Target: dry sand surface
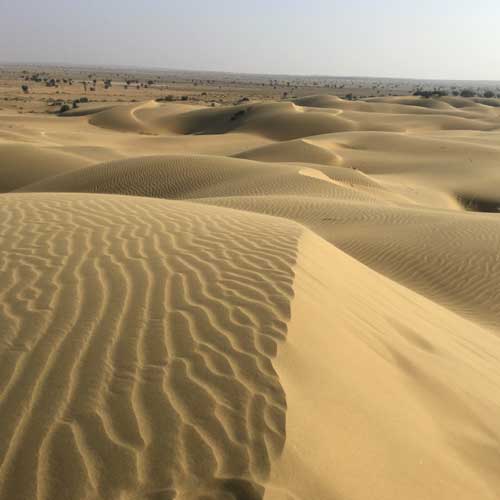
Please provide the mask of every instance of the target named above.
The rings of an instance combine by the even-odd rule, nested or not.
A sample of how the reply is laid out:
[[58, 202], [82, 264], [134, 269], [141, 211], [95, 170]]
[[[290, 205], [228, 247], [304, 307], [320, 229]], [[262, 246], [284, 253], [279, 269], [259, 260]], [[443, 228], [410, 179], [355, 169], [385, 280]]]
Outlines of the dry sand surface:
[[500, 487], [500, 99], [390, 97], [348, 101], [335, 96], [323, 95], [278, 101], [210, 107], [173, 102], [89, 103], [57, 116], [0, 110], [0, 500], [498, 500]]

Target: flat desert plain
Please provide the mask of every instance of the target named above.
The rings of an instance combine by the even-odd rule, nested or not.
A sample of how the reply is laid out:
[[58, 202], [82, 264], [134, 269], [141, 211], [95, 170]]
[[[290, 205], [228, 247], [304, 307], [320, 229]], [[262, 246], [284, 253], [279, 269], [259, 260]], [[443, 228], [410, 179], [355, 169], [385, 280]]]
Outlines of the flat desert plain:
[[391, 96], [351, 100], [324, 94], [283, 99], [247, 100], [238, 104], [144, 100], [133, 102], [89, 102], [55, 115], [3, 105], [0, 122], [0, 500], [498, 500], [500, 488], [500, 100], [484, 98]]

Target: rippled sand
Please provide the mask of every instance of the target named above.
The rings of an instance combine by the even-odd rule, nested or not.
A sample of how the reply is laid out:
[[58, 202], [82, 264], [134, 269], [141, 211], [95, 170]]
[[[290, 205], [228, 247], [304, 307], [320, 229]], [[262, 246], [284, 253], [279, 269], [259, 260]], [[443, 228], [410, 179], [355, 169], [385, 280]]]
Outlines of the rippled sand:
[[0, 500], [324, 499], [495, 500], [500, 492], [500, 106], [499, 100], [401, 97], [348, 101], [326, 95], [292, 101], [206, 108], [152, 102], [100, 107], [89, 104], [59, 117], [0, 112]]

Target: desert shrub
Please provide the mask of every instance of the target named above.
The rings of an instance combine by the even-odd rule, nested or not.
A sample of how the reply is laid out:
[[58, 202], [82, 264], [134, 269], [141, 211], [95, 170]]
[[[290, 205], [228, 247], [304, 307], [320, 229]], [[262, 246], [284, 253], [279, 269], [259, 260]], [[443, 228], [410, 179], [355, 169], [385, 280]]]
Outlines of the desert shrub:
[[490, 90], [486, 90], [484, 93], [484, 97], [487, 98], [493, 98], [495, 97], [495, 93]]
[[63, 113], [68, 111], [70, 110], [70, 106], [67, 104], [63, 104], [59, 110], [59, 113]]
[[157, 98], [156, 101], [158, 102], [162, 102], [166, 101], [167, 102], [171, 102], [175, 100], [175, 96], [171, 95], [167, 95], [167, 96]]
[[448, 94], [449, 93], [445, 90], [439, 89], [428, 90], [424, 90], [420, 88], [416, 88], [418, 89], [412, 94], [415, 96], [420, 96], [426, 98], [447, 96]]
[[186, 101], [190, 98], [187, 96], [182, 96], [181, 99], [182, 101]]
[[470, 98], [468, 97], [473, 97], [477, 94], [471, 89], [463, 89], [460, 94], [461, 97]]
[[89, 101], [90, 100], [86, 97], [81, 97], [79, 100], [80, 103], [88, 103]]
[[29, 86], [27, 85], [22, 85], [21, 87], [23, 92], [26, 93], [30, 92], [29, 91]]

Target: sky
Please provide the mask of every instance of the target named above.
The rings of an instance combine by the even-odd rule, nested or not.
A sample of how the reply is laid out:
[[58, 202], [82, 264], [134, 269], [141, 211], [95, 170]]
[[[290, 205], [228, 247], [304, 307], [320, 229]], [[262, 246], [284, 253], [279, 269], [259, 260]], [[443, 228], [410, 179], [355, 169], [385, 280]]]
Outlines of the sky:
[[341, 0], [27, 0], [0, 0], [0, 62], [81, 64], [279, 74], [487, 80], [500, 80], [500, 0]]

